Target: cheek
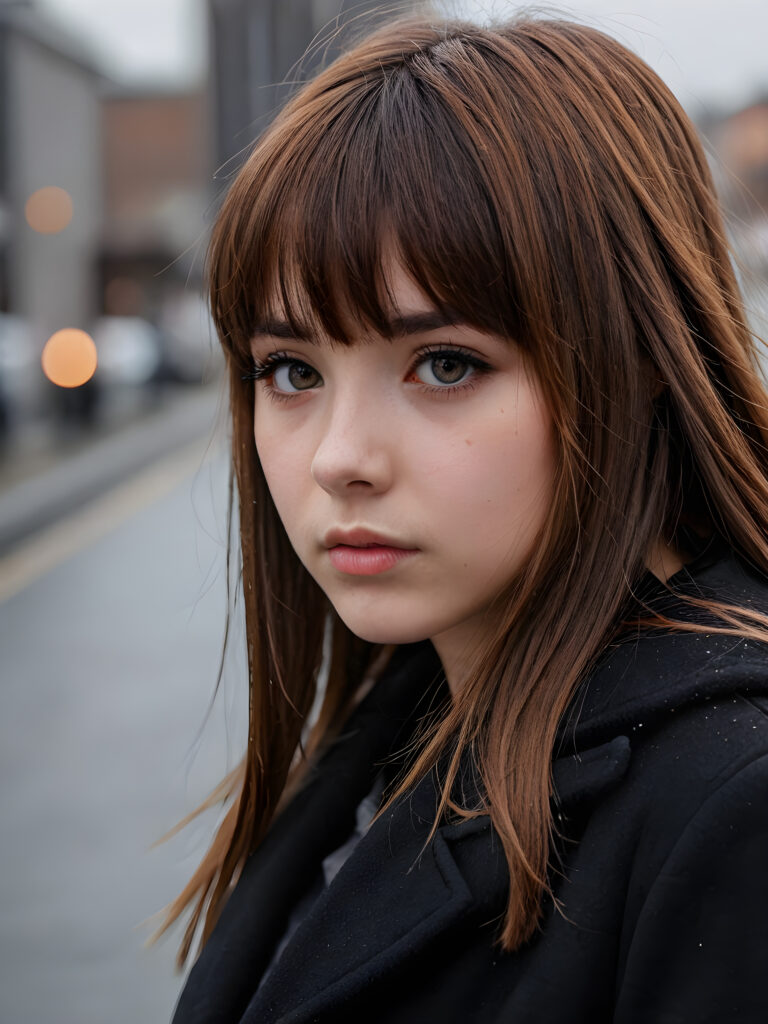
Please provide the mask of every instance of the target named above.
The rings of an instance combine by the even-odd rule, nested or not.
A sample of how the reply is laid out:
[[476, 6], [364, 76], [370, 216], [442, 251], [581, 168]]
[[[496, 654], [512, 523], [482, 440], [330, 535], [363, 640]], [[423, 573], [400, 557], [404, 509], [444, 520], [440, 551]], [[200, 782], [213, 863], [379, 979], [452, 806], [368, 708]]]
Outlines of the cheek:
[[300, 445], [286, 441], [285, 432], [270, 429], [267, 416], [261, 418], [256, 416], [254, 427], [254, 433], [256, 452], [268, 487], [274, 503], [286, 529], [290, 529], [290, 519], [301, 506], [298, 498], [306, 470], [303, 464], [303, 455]]
[[437, 506], [451, 509], [455, 519], [468, 520], [477, 531], [479, 522], [491, 526], [495, 512], [501, 516], [506, 527], [516, 520], [540, 519], [549, 501], [554, 478], [555, 456], [554, 433], [550, 418], [533, 399], [525, 403], [520, 402], [508, 413], [497, 406], [493, 416], [475, 420], [469, 428], [449, 446], [436, 444], [426, 454], [423, 476]]

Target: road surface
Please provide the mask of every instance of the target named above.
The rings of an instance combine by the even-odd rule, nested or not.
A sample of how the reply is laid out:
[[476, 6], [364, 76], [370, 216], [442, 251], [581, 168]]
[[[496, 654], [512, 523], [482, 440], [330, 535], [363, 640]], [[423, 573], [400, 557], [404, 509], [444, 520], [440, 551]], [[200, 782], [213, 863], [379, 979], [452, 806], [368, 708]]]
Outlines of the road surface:
[[153, 928], [146, 921], [177, 894], [203, 853], [215, 819], [209, 815], [157, 849], [152, 844], [198, 803], [239, 757], [245, 737], [246, 676], [239, 644], [207, 722], [222, 642], [226, 602], [224, 578], [226, 486], [226, 456], [220, 443], [206, 453], [205, 438], [159, 462], [0, 559], [0, 907], [0, 1020], [13, 1024], [150, 1024], [168, 1021], [182, 981], [172, 965], [179, 931], [150, 949], [144, 945]]

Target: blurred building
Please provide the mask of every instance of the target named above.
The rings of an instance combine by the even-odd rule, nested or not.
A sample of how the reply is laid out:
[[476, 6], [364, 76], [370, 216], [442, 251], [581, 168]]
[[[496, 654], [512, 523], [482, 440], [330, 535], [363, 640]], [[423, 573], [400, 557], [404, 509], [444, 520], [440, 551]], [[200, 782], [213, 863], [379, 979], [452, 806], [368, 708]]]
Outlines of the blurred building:
[[94, 390], [89, 386], [70, 390], [52, 388], [41, 372], [40, 359], [45, 342], [57, 329], [87, 326], [98, 305], [95, 269], [101, 240], [102, 178], [99, 101], [102, 78], [93, 59], [76, 38], [50, 23], [31, 2], [0, 0], [0, 444], [20, 421], [42, 417], [53, 407], [86, 423], [92, 418]]
[[[208, 0], [211, 62], [211, 107], [214, 113], [213, 151], [220, 176], [228, 178], [242, 161], [244, 151], [263, 129], [293, 89], [295, 76], [305, 79], [320, 62], [334, 56], [334, 43], [329, 39], [337, 22], [371, 26], [392, 17], [379, 0]], [[401, 14], [418, 5], [414, 2], [398, 4]], [[319, 44], [306, 53], [313, 41]]]
[[156, 317], [161, 310], [164, 294], [177, 283], [199, 282], [206, 227], [204, 217], [209, 195], [210, 161], [205, 89], [173, 94], [121, 89], [113, 85], [104, 91], [101, 115], [105, 185], [103, 241], [100, 269], [104, 313]]
[[208, 228], [206, 213], [210, 199], [211, 164], [207, 98], [204, 86], [180, 93], [129, 90], [112, 85], [104, 90], [101, 114], [105, 184], [103, 242], [98, 271], [101, 312], [106, 318], [141, 318], [156, 328], [163, 375], [199, 383], [210, 369], [211, 335], [209, 321], [201, 296], [203, 267]]
[[[205, 83], [182, 94], [129, 91], [114, 84], [72, 34], [29, 0], [0, 0], [0, 441], [31, 423], [45, 423], [55, 411], [65, 420], [87, 425], [96, 421], [98, 397], [110, 394], [101, 411], [117, 408], [129, 389], [135, 397], [146, 384], [168, 379], [201, 382], [211, 367], [210, 323], [200, 293], [211, 175]], [[52, 386], [42, 373], [40, 359], [45, 342], [56, 330], [74, 327], [92, 333], [98, 349], [98, 372], [84, 386], [64, 389]]]
[[725, 167], [720, 179], [726, 193], [724, 197], [736, 215], [751, 214], [759, 210], [768, 211], [768, 96], [742, 109], [711, 121], [704, 130], [718, 153], [718, 159]]
[[743, 108], [723, 116], [713, 117], [700, 127], [713, 148], [712, 170], [725, 211], [739, 275], [754, 328], [762, 337], [768, 337], [768, 97], [764, 97]]
[[[103, 189], [99, 107], [102, 78], [89, 55], [76, 40], [51, 27], [30, 2], [0, 2], [0, 310], [25, 316], [41, 343], [57, 327], [86, 324], [97, 305], [94, 270], [100, 245]], [[71, 220], [55, 231], [66, 219], [66, 210], [49, 209], [50, 223], [45, 222], [45, 209], [39, 219], [29, 222], [27, 204], [37, 190], [54, 187], [65, 192], [71, 203]], [[68, 202], [60, 192], [54, 194], [64, 205]]]

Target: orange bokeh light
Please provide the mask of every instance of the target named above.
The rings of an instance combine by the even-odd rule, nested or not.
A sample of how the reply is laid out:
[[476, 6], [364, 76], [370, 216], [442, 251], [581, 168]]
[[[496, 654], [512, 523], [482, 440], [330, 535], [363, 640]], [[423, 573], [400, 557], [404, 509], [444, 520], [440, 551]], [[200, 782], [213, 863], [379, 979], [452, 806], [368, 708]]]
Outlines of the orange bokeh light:
[[84, 331], [72, 327], [56, 331], [45, 344], [41, 359], [43, 371], [48, 379], [60, 387], [72, 388], [80, 386], [88, 381], [93, 375], [97, 366], [97, 352], [94, 340]]
[[46, 234], [54, 234], [63, 230], [70, 223], [73, 213], [73, 204], [69, 193], [57, 186], [49, 186], [39, 189], [30, 195], [25, 206], [25, 214], [27, 222], [32, 229], [39, 233]]

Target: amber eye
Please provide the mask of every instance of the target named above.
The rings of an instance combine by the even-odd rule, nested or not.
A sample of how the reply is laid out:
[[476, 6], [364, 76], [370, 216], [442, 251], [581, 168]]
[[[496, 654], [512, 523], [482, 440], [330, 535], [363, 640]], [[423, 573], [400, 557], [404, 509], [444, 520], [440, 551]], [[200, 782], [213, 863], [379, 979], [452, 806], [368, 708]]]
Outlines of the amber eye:
[[316, 370], [304, 363], [295, 361], [281, 365], [274, 373], [274, 384], [281, 391], [306, 390], [315, 386], [321, 379]]

